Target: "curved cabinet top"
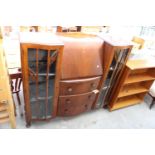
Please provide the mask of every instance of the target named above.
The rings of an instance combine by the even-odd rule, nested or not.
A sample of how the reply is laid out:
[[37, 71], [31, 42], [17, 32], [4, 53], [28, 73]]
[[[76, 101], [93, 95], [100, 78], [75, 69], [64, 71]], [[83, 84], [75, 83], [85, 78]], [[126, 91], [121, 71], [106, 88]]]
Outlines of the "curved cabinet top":
[[63, 58], [62, 61], [62, 70], [61, 79], [73, 79], [84, 78], [88, 77], [99, 76], [103, 74], [103, 43], [104, 41], [98, 37], [94, 35], [85, 34], [81, 33], [61, 33], [57, 34], [64, 44]]

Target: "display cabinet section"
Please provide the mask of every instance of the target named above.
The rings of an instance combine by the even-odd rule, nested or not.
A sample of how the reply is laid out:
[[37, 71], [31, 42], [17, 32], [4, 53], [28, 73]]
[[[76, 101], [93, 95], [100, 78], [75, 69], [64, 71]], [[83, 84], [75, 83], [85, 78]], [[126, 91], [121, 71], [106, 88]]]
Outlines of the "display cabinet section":
[[105, 82], [103, 83], [102, 90], [99, 97], [99, 102], [97, 106], [97, 107], [101, 106], [106, 105], [108, 104], [108, 100], [111, 94], [111, 92], [113, 89], [116, 83], [116, 82], [118, 79], [122, 70], [125, 65], [125, 63], [129, 54], [130, 50], [129, 48], [125, 49], [119, 49], [119, 48], [114, 51], [114, 55], [108, 72]]
[[47, 117], [47, 118], [51, 117], [52, 111], [52, 105], [54, 90], [54, 86], [55, 78], [53, 77], [49, 77], [48, 82], [48, 87], [47, 84], [46, 78], [45, 76], [41, 76], [39, 77], [38, 78], [38, 83], [35, 82], [37, 81], [30, 80], [29, 84], [30, 100], [32, 111], [32, 118], [43, 118], [43, 119]]
[[56, 66], [57, 54], [58, 52], [54, 50], [52, 51], [40, 49], [28, 49], [28, 64], [30, 81], [29, 82], [29, 86], [30, 98], [31, 108], [32, 118], [44, 119], [49, 118], [51, 117], [52, 109], [52, 104], [54, 91], [55, 71]]
[[[46, 76], [47, 72], [47, 68], [48, 70], [48, 75], [50, 76], [55, 75], [55, 72], [56, 60], [58, 52], [56, 51], [39, 50], [35, 49], [28, 49], [28, 56], [29, 68], [31, 72], [36, 74], [36, 73], [40, 76]], [[48, 59], [49, 57], [49, 61]]]

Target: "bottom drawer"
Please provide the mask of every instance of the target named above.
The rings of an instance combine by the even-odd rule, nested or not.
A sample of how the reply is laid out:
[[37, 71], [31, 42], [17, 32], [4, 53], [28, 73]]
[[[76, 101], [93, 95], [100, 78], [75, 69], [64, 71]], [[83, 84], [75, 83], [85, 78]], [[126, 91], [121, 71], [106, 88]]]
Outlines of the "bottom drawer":
[[87, 93], [80, 95], [76, 95], [60, 96], [59, 98], [58, 115], [61, 116], [71, 116], [79, 114], [86, 111], [90, 110], [95, 99], [96, 96], [97, 95], [92, 92], [88, 93]]

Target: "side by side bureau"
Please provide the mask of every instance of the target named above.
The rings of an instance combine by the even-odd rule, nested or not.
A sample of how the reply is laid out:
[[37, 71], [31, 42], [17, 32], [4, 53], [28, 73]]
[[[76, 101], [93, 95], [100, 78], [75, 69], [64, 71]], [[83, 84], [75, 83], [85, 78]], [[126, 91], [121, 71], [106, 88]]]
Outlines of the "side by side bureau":
[[108, 104], [113, 90], [115, 88], [116, 82], [120, 77], [132, 48], [132, 45], [120, 41], [116, 41], [111, 38], [105, 38], [100, 36], [81, 33], [80, 32], [72, 33], [57, 33], [53, 35], [49, 33], [36, 33], [33, 32], [29, 33], [21, 33], [20, 37], [21, 53], [21, 58], [23, 81], [25, 105], [25, 113], [27, 126], [31, 125], [31, 121], [40, 121], [49, 120], [57, 116], [73, 116], [93, 109], [100, 108]]

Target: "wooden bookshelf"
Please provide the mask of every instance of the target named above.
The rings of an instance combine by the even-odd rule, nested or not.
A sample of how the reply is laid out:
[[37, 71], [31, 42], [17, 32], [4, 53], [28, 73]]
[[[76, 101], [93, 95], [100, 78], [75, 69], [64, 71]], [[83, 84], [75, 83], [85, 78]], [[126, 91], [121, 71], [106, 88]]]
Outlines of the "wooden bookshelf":
[[153, 62], [148, 61], [144, 60], [129, 60], [127, 63], [123, 73], [122, 74], [120, 81], [118, 85], [115, 90], [115, 94], [113, 95], [111, 100], [109, 104], [109, 109], [110, 111], [133, 105], [142, 102], [144, 97], [149, 90], [155, 79], [155, 61]]

